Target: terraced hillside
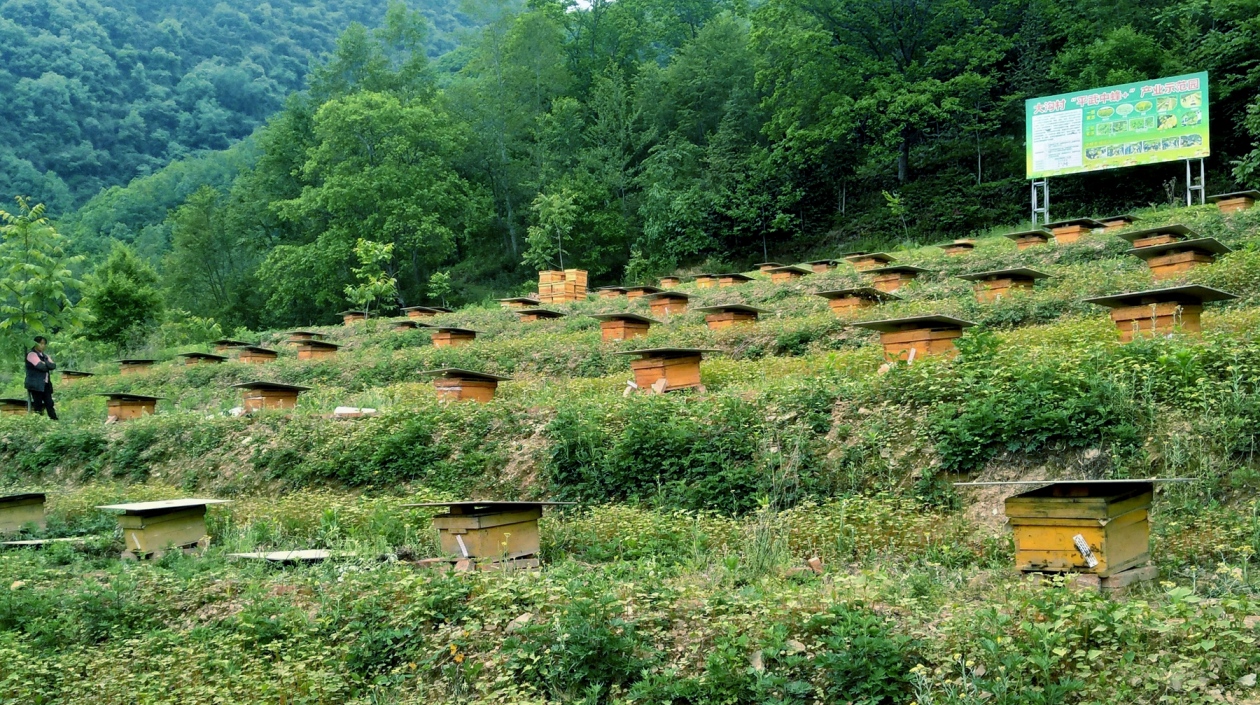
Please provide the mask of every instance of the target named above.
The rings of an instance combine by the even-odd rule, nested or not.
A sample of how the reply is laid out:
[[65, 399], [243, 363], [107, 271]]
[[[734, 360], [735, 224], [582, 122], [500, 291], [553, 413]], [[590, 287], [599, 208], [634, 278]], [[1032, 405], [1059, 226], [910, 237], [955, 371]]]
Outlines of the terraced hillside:
[[[177, 358], [130, 376], [106, 361], [72, 361], [97, 376], [57, 388], [63, 422], [16, 416], [0, 418], [0, 471], [8, 488], [49, 491], [49, 537], [92, 535], [85, 543], [0, 553], [0, 699], [33, 703], [334, 702], [1006, 703], [1255, 702], [1260, 604], [1254, 572], [1260, 535], [1256, 455], [1260, 423], [1260, 209], [1224, 216], [1207, 207], [1141, 212], [1141, 227], [1179, 222], [1234, 249], [1213, 264], [1158, 284], [1121, 239], [1109, 233], [1023, 250], [997, 232], [960, 257], [930, 247], [895, 252], [898, 261], [929, 269], [890, 302], [840, 318], [816, 292], [863, 284], [866, 278], [848, 266], [777, 285], [764, 276], [741, 286], [698, 290], [685, 283], [691, 306], [744, 302], [768, 310], [756, 325], [710, 331], [699, 311], [673, 315], [641, 339], [604, 343], [592, 312], [649, 311], [645, 300], [599, 299], [563, 307], [565, 318], [527, 323], [491, 302], [431, 319], [481, 331], [470, 346], [434, 349], [425, 330], [397, 332], [384, 322], [314, 328], [343, 346], [333, 360], [300, 361], [275, 330], [248, 341], [283, 351], [275, 363], [184, 366]], [[1157, 491], [1152, 552], [1161, 579], [1117, 598], [1018, 576], [1000, 502], [1010, 489], [955, 490], [957, 479], [1196, 477], [1198, 481]], [[438, 551], [427, 510], [402, 504], [467, 497], [573, 500], [581, 505], [544, 516], [542, 571], [445, 573], [413, 565]], [[234, 501], [211, 511], [212, 544], [201, 557], [172, 553], [148, 563], [120, 563], [113, 517], [93, 508], [100, 503], [211, 495]], [[1189, 282], [1239, 295], [1203, 313], [1203, 333], [1121, 343], [1106, 310], [1082, 299]], [[956, 356], [887, 365], [875, 335], [850, 322], [937, 313], [972, 321]], [[627, 394], [628, 350], [655, 347], [715, 348], [702, 365], [703, 392]], [[421, 370], [454, 366], [512, 377], [489, 404], [439, 402]], [[1033, 290], [981, 305], [959, 274], [1027, 265], [1051, 275]], [[230, 385], [259, 379], [309, 386], [294, 411], [233, 416], [241, 395]], [[228, 560], [228, 552], [331, 547], [357, 557], [283, 570]], [[105, 391], [159, 395], [158, 414], [125, 423], [105, 424]], [[330, 419], [336, 406], [372, 407], [373, 418]]]

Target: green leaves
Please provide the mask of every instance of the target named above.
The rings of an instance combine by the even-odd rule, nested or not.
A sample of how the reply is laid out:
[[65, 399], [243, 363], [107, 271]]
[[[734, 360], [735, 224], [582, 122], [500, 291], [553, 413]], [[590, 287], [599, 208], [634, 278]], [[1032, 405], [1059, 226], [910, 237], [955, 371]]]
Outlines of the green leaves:
[[83, 258], [66, 256], [64, 240], [47, 219], [43, 204], [31, 205], [27, 199], [19, 197], [17, 214], [0, 210], [0, 287], [0, 346], [8, 357], [17, 357], [31, 345], [30, 337], [38, 334], [71, 333], [87, 319], [87, 312], [70, 298], [82, 285], [70, 269]]

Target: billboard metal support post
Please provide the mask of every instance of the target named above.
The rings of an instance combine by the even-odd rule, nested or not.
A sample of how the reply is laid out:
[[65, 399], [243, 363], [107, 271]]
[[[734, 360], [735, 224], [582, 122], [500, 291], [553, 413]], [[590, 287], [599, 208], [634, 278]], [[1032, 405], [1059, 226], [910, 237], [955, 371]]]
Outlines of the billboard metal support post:
[[1031, 221], [1034, 228], [1038, 227], [1039, 217], [1042, 224], [1050, 223], [1050, 215], [1049, 211], [1050, 199], [1049, 182], [1048, 178], [1031, 181]]
[[1186, 206], [1189, 207], [1193, 205], [1193, 193], [1198, 192], [1199, 206], [1205, 203], [1205, 159], [1197, 158], [1199, 175], [1196, 180], [1192, 175], [1192, 162], [1197, 160], [1189, 159], [1185, 159], [1186, 171]]

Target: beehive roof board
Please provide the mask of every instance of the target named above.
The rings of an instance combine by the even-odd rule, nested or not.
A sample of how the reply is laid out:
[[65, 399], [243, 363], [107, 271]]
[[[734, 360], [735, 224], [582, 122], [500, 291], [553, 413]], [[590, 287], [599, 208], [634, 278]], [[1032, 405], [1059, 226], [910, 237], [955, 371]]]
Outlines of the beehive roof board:
[[[531, 297], [509, 297], [497, 299], [498, 302], [503, 303], [509, 303], [536, 304], [540, 303], [539, 300]], [[604, 287], [601, 289], [617, 289], [617, 287]], [[414, 308], [424, 308], [422, 307], [411, 307]], [[402, 309], [406, 311], [411, 309]]]
[[485, 512], [495, 512], [526, 508], [540, 508], [552, 506], [574, 506], [578, 502], [544, 501], [479, 500], [462, 501], [432, 502], [403, 504], [402, 507], [447, 507], [452, 513], [467, 514]]
[[1100, 228], [1105, 227], [1105, 224], [1091, 218], [1071, 218], [1044, 224], [1046, 228], [1052, 230], [1056, 228], [1074, 226], [1082, 226], [1092, 228]]
[[318, 337], [322, 338], [324, 334], [316, 331], [304, 330], [294, 330], [286, 333], [291, 336], [298, 336], [296, 335]]
[[619, 312], [620, 313], [606, 313], [590, 314], [590, 317], [598, 320], [605, 321], [625, 320], [653, 324], [660, 324], [661, 322], [648, 316], [644, 316], [639, 314]]
[[151, 401], [155, 402], [164, 398], [162, 397], [151, 396], [128, 393], [101, 393], [94, 396], [100, 396], [119, 401], [134, 401], [136, 402]]
[[853, 323], [849, 325], [884, 333], [889, 333], [914, 329], [935, 327], [946, 328], [967, 328], [975, 325], [974, 323], [964, 320], [942, 315], [925, 315], [894, 319], [890, 319]]
[[209, 353], [197, 352], [188, 352], [186, 353], [181, 353], [177, 356], [181, 357], [194, 359], [213, 360], [221, 362], [229, 359], [228, 357]]
[[707, 311], [716, 312], [733, 311], [761, 314], [770, 312], [768, 310], [744, 304], [718, 304], [702, 307], [698, 307], [692, 310], [699, 311]]
[[469, 333], [476, 334], [480, 332], [478, 330], [449, 326], [432, 326], [433, 330], [441, 332]]
[[877, 252], [875, 253], [856, 253], [845, 256], [844, 259], [851, 262], [856, 260], [869, 259], [885, 262], [891, 262], [896, 261], [896, 258], [887, 253]]
[[313, 340], [306, 340], [300, 341], [301, 344], [309, 347], [330, 350], [340, 349], [341, 345], [321, 340]]
[[761, 268], [777, 268], [785, 266], [781, 263], [775, 262], [761, 262], [753, 265], [754, 267]]
[[[278, 355], [279, 353], [274, 350], [259, 346], [251, 345], [238, 346], [240, 350], [263, 354]], [[315, 342], [313, 341], [304, 341], [307, 342]]]
[[231, 503], [229, 500], [194, 498], [152, 501], [144, 502], [107, 505], [98, 505], [96, 509], [115, 511], [121, 511], [124, 515], [145, 516], [158, 515], [181, 509], [209, 506], [208, 505]]
[[1169, 235], [1184, 238], [1193, 238], [1198, 236], [1197, 232], [1181, 224], [1166, 225], [1118, 233], [1115, 236], [1132, 243], [1137, 240], [1160, 235]]
[[1232, 252], [1232, 249], [1213, 238], [1199, 238], [1187, 240], [1181, 240], [1174, 242], [1126, 250], [1125, 254], [1136, 256], [1145, 261], [1154, 257], [1172, 250], [1187, 250], [1210, 253], [1214, 255], [1220, 255]]
[[[12, 398], [0, 398], [0, 407], [14, 408], [19, 406], [24, 409], [28, 406], [28, 399]], [[4, 498], [0, 498], [1, 501]]]
[[754, 281], [753, 277], [740, 273], [725, 273], [717, 275], [720, 278], [727, 278], [742, 281]]
[[778, 266], [765, 270], [767, 273], [784, 272], [795, 272], [803, 275], [814, 274], [813, 270], [805, 267], [794, 265], [785, 265], [783, 266]]
[[1037, 279], [1048, 278], [1052, 276], [1031, 268], [1021, 267], [1015, 268], [989, 271], [958, 275], [957, 278], [969, 281], [983, 281], [991, 279], [1016, 278], [1021, 279]]
[[567, 314], [554, 310], [542, 308], [529, 308], [525, 309], [519, 309], [514, 312], [521, 316], [531, 315], [540, 318], [558, 318], [563, 317]]
[[925, 273], [934, 271], [913, 265], [903, 265], [890, 265], [864, 270], [862, 274], [896, 273], [900, 272], [917, 273]]
[[422, 376], [429, 376], [449, 378], [471, 379], [491, 381], [510, 381], [511, 378], [492, 374], [461, 369], [459, 368], [441, 368], [433, 370], [423, 371], [419, 373]]
[[831, 265], [835, 264], [841, 260], [834, 259], [820, 259], [806, 262], [803, 264], [810, 265], [820, 265], [824, 264]]
[[1256, 190], [1247, 190], [1243, 191], [1212, 195], [1206, 198], [1207, 202], [1215, 203], [1222, 200], [1237, 198], [1250, 198], [1254, 200], [1260, 200], [1260, 191]]
[[630, 351], [613, 352], [616, 355], [638, 355], [642, 357], [685, 357], [704, 353], [721, 352], [717, 349], [683, 348], [652, 348]]
[[408, 327], [414, 329], [434, 327], [432, 325], [411, 319], [397, 319], [392, 321], [392, 324], [398, 327]]
[[237, 347], [249, 345], [247, 342], [230, 339], [221, 339], [212, 341], [212, 345], [223, 347]]
[[661, 288], [650, 285], [638, 285], [634, 286], [624, 287], [624, 291], [629, 292], [633, 292], [635, 291], [640, 292], [644, 295], [658, 293], [664, 291]]
[[1029, 237], [1039, 237], [1047, 240], [1054, 236], [1048, 230], [1042, 229], [1034, 229], [1007, 233], [1003, 236], [1009, 239], [1017, 240]]
[[405, 307], [399, 310], [404, 312], [416, 310], [415, 311], [438, 313], [450, 313], [453, 311], [449, 308], [438, 306], [429, 307], [423, 306], [412, 306], [410, 307]]
[[687, 300], [691, 298], [691, 295], [682, 292], [674, 291], [665, 291], [648, 295], [644, 298], [651, 299], [680, 299]]
[[253, 390], [264, 390], [291, 391], [302, 392], [312, 389], [309, 387], [272, 382], [256, 381], [248, 382], [231, 385], [234, 388]]
[[837, 299], [855, 297], [879, 301], [896, 300], [901, 300], [901, 297], [894, 294], [882, 291], [873, 287], [864, 286], [862, 287], [853, 287], [835, 290], [817, 292], [816, 295], [829, 299]]
[[1110, 223], [1119, 221], [1127, 223], [1132, 223], [1142, 219], [1137, 216], [1127, 213], [1100, 218], [1099, 220], [1104, 223]]
[[1196, 478], [1141, 478], [1137, 479], [1082, 480], [1022, 480], [1000, 481], [977, 481], [952, 483], [957, 487], [973, 487], [1007, 485], [1101, 485], [1135, 483], [1152, 483], [1171, 482], [1184, 483], [1200, 481]]
[[370, 314], [366, 311], [360, 310], [347, 310], [336, 313], [336, 315], [341, 316], [356, 315], [367, 316]]
[[1112, 308], [1121, 308], [1146, 304], [1170, 302], [1200, 305], [1204, 303], [1229, 300], [1239, 298], [1236, 295], [1209, 287], [1194, 285], [1187, 285], [1168, 288], [1125, 293], [1084, 299], [1086, 303], [1092, 303]]
[[136, 359], [120, 359], [115, 361], [118, 363], [124, 365], [147, 365], [155, 363], [159, 361], [155, 359]]
[[74, 370], [70, 370], [61, 370], [61, 374], [73, 377], [88, 377], [95, 376], [94, 373], [87, 372], [83, 371]]

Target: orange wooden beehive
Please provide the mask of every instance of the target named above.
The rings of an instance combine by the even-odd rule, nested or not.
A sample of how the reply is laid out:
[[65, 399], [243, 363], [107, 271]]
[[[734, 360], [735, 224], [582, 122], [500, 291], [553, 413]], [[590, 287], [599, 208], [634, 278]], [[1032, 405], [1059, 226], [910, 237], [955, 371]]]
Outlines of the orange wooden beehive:
[[718, 286], [722, 288], [739, 285], [753, 280], [753, 277], [748, 276], [741, 273], [728, 273], [718, 275]]
[[587, 300], [587, 270], [566, 269], [564, 270], [545, 270], [539, 272], [539, 302], [543, 304], [576, 302]]
[[610, 286], [597, 288], [598, 297], [603, 299], [620, 298], [626, 294], [626, 290], [622, 287]]
[[694, 310], [706, 312], [705, 318], [707, 327], [712, 330], [720, 330], [737, 325], [750, 325], [756, 323], [760, 313], [765, 313], [763, 309], [742, 304], [724, 304], [697, 308]]
[[1044, 226], [1053, 234], [1057, 244], [1063, 245], [1075, 243], [1083, 236], [1089, 234], [1094, 230], [1104, 227], [1101, 222], [1088, 218], [1074, 218], [1048, 223]]
[[222, 363], [228, 360], [227, 356], [198, 352], [179, 353], [179, 356], [184, 358], [185, 365], [216, 364]]
[[502, 298], [498, 300], [502, 307], [511, 310], [518, 310], [524, 308], [536, 307], [540, 303], [537, 299], [529, 297], [510, 297], [508, 298]]
[[702, 289], [713, 288], [718, 287], [719, 275], [711, 274], [700, 274], [695, 277], [694, 281], [697, 289]]
[[340, 346], [332, 343], [320, 340], [307, 340], [296, 343], [297, 356], [299, 360], [322, 360], [335, 358]]
[[516, 311], [521, 322], [526, 323], [560, 318], [567, 315], [561, 312], [543, 308], [528, 308], [526, 309], [520, 309]]
[[1116, 233], [1116, 236], [1132, 244], [1133, 248], [1137, 249], [1168, 244], [1184, 240], [1198, 238], [1198, 233], [1181, 224], [1170, 224], [1145, 229]]
[[135, 419], [147, 414], [154, 414], [159, 397], [124, 393], [105, 393], [97, 395], [107, 398], [107, 421], [127, 421]]
[[700, 379], [700, 364], [704, 353], [718, 351], [709, 349], [675, 348], [657, 348], [615, 353], [625, 355], [637, 355], [640, 359], [632, 360], [630, 364], [635, 378], [635, 385], [640, 391], [657, 390], [665, 392], [702, 387]]
[[1187, 285], [1160, 289], [1089, 298], [1084, 301], [1112, 308], [1111, 317], [1117, 328], [1122, 342], [1129, 342], [1136, 337], [1171, 334], [1175, 332], [1194, 334], [1201, 332], [1200, 316], [1205, 303], [1235, 299], [1235, 295], [1209, 287], [1194, 285]]
[[755, 267], [762, 273], [766, 273], [773, 269], [779, 268], [785, 266], [784, 264], [776, 262], [763, 262], [752, 265]]
[[1232, 250], [1213, 238], [1200, 238], [1189, 240], [1180, 240], [1162, 244], [1130, 249], [1126, 253], [1142, 259], [1151, 271], [1154, 280], [1159, 281], [1176, 277], [1199, 266], [1212, 264], [1218, 255], [1227, 253]]
[[988, 303], [996, 301], [1018, 291], [1032, 291], [1036, 280], [1048, 277], [1050, 275], [1028, 268], [1013, 268], [1002, 270], [995, 270], [961, 275], [957, 278], [973, 282], [976, 300], [981, 303]]
[[865, 271], [883, 266], [891, 262], [896, 261], [896, 258], [889, 254], [880, 252], [874, 253], [859, 252], [845, 256], [844, 260], [850, 263], [853, 267], [859, 271]]
[[263, 410], [286, 410], [295, 408], [300, 392], [309, 391], [309, 387], [270, 382], [254, 381], [233, 385], [233, 387], [241, 390], [243, 406], [247, 412], [254, 413]]
[[303, 330], [295, 330], [288, 333], [289, 338], [287, 342], [294, 343], [307, 340], [320, 340], [324, 338], [324, 334], [315, 331]]
[[408, 318], [415, 319], [420, 319], [433, 317], [440, 313], [451, 313], [450, 309], [442, 307], [411, 306], [400, 309]]
[[1221, 213], [1226, 214], [1246, 210], [1252, 208], [1257, 200], [1260, 200], [1260, 191], [1254, 190], [1241, 191], [1210, 196], [1205, 200], [1216, 204]]
[[967, 239], [960, 239], [941, 245], [936, 246], [940, 248], [948, 255], [953, 256], [959, 256], [967, 254], [974, 250], [976, 244], [975, 240]]
[[603, 342], [631, 339], [647, 335], [652, 324], [660, 322], [648, 317], [631, 313], [607, 313], [603, 314], [592, 314], [593, 318], [601, 321], [601, 338]]
[[61, 377], [60, 378], [62, 385], [69, 384], [95, 376], [93, 373], [71, 370], [61, 370], [60, 373]]
[[477, 334], [476, 330], [453, 327], [434, 327], [432, 335], [432, 343], [434, 347], [454, 347], [464, 345], [474, 341]]
[[0, 398], [0, 415], [26, 415], [28, 411], [28, 400], [16, 398]]
[[824, 273], [836, 269], [839, 261], [834, 259], [824, 259], [820, 260], [816, 260], [805, 263], [807, 265], [811, 268], [814, 273]]
[[221, 339], [212, 342], [216, 353], [224, 353], [245, 346], [249, 345], [249, 343], [231, 339]]
[[258, 346], [242, 346], [238, 348], [239, 353], [237, 358], [241, 362], [251, 364], [264, 364], [272, 362], [278, 359], [278, 352], [274, 350], [269, 349]]
[[339, 312], [337, 315], [341, 316], [344, 325], [349, 326], [361, 322], [366, 321], [369, 315], [366, 311], [358, 310], [346, 310], [348, 311]]
[[1126, 228], [1131, 226], [1141, 218], [1127, 213], [1100, 218], [1099, 221], [1103, 224], [1104, 232], [1112, 232]]
[[663, 290], [655, 286], [643, 285], [626, 287], [625, 291], [627, 298], [632, 300], [638, 298], [662, 292]]
[[871, 286], [881, 291], [888, 293], [894, 292], [906, 284], [916, 279], [920, 273], [929, 272], [929, 270], [912, 265], [890, 265], [864, 270], [863, 274], [871, 276]]
[[435, 389], [439, 398], [446, 400], [470, 400], [486, 404], [494, 398], [499, 382], [509, 380], [510, 378], [484, 373], [454, 368], [443, 368], [420, 373], [424, 376], [433, 376]]
[[815, 295], [828, 299], [831, 310], [838, 316], [845, 316], [863, 308], [874, 306], [884, 301], [901, 299], [896, 295], [878, 290], [873, 287], [851, 287], [843, 289], [819, 292]]
[[672, 289], [682, 284], [682, 277], [672, 276], [667, 276], [665, 277], [661, 277], [658, 284], [661, 289]]
[[926, 356], [939, 355], [951, 356], [958, 353], [954, 341], [963, 335], [963, 329], [975, 325], [971, 322], [947, 316], [935, 315], [924, 315], [904, 318], [855, 323], [850, 325], [879, 332], [886, 359], [912, 361]]
[[1021, 251], [1035, 246], [1047, 244], [1052, 236], [1051, 232], [1041, 229], [1035, 229], [1033, 230], [1020, 231], [1005, 234], [1004, 237], [1013, 240]]
[[789, 266], [780, 266], [761, 271], [770, 275], [772, 283], [778, 284], [791, 282], [799, 279], [807, 275], [815, 273], [813, 269], [793, 265]]
[[156, 361], [152, 359], [121, 359], [116, 361], [120, 364], [120, 374], [125, 375], [140, 374], [145, 372], [152, 368]]
[[660, 318], [665, 318], [672, 314], [686, 313], [688, 307], [689, 295], [679, 292], [662, 292], [648, 297], [649, 306], [652, 314]]

